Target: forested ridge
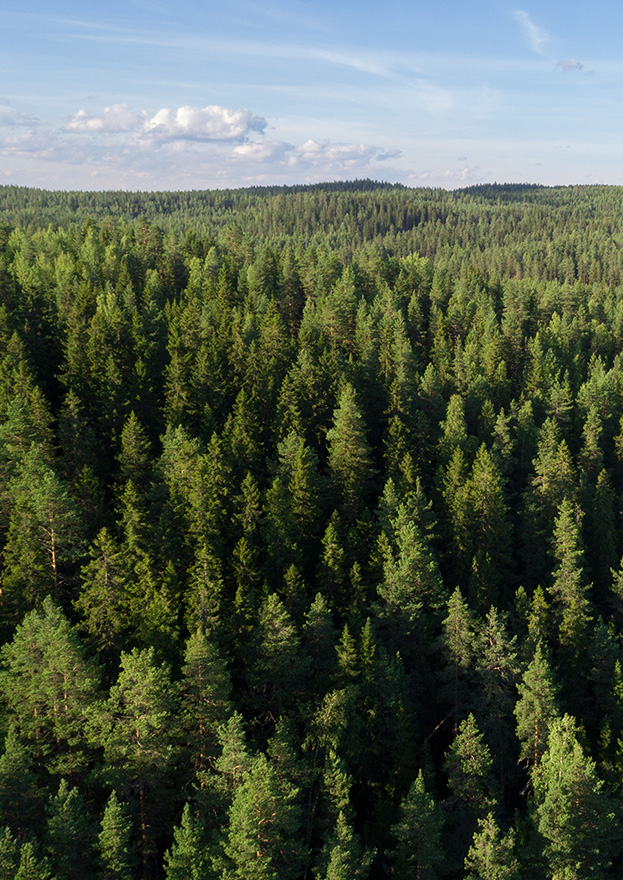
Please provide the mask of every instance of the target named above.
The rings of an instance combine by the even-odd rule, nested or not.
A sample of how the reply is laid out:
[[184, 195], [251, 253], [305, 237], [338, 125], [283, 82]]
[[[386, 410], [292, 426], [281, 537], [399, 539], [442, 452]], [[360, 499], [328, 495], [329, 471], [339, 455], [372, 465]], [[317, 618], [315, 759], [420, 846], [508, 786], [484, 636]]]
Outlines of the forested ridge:
[[62, 193], [0, 186], [0, 877], [237, 880], [615, 878], [623, 866], [623, 190], [613, 187], [482, 186], [449, 193], [358, 181], [346, 184], [185, 193]]

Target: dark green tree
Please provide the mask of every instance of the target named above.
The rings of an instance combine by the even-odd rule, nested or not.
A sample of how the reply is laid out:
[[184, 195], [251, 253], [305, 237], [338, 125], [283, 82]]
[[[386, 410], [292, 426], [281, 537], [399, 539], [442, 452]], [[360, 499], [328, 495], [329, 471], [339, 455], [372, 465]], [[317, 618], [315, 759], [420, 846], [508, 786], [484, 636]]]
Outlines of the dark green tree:
[[478, 831], [474, 834], [473, 842], [464, 863], [466, 880], [519, 880], [520, 874], [520, 867], [517, 859], [514, 854], [515, 840], [513, 830], [504, 835], [498, 826], [492, 813], [485, 818], [478, 821]]
[[392, 838], [395, 842], [391, 853], [392, 875], [398, 878], [416, 878], [416, 880], [437, 880], [443, 870], [445, 863], [442, 838], [443, 826], [443, 813], [431, 794], [427, 792], [421, 769], [401, 804], [396, 822], [391, 829]]
[[180, 824], [175, 827], [173, 832], [174, 838], [172, 846], [166, 852], [164, 858], [164, 864], [166, 880], [207, 880], [214, 876], [209, 868], [208, 855], [205, 843], [203, 825], [202, 820], [192, 814], [190, 806], [186, 802], [182, 815]]
[[49, 597], [44, 600], [41, 610], [30, 612], [18, 627], [12, 641], [1, 648], [3, 669], [0, 675], [0, 690], [18, 738], [32, 751], [34, 761], [50, 773], [64, 775], [86, 769], [88, 751], [85, 732], [88, 715], [98, 694], [99, 675], [97, 667], [88, 659], [75, 631], [61, 611]]
[[244, 780], [235, 793], [229, 816], [229, 823], [224, 851], [230, 866], [228, 875], [237, 880], [295, 880], [300, 876], [304, 855], [301, 839], [301, 820], [297, 789], [280, 783], [274, 770], [264, 755], [260, 755], [253, 764]]
[[594, 762], [585, 755], [580, 743], [577, 723], [568, 714], [552, 723], [547, 749], [534, 775], [534, 784], [538, 830], [546, 842], [545, 855], [552, 878], [607, 878], [612, 859], [621, 851], [620, 835], [617, 828], [618, 812], [615, 803], [606, 790], [604, 782], [597, 776]]
[[67, 781], [63, 778], [56, 795], [51, 795], [46, 805], [47, 822], [45, 832], [46, 850], [53, 870], [58, 877], [68, 880], [80, 880], [93, 874], [95, 837], [93, 824], [86, 811], [82, 796], [75, 787], [70, 789]]
[[132, 880], [137, 860], [134, 843], [132, 839], [132, 825], [126, 806], [118, 800], [116, 793], [114, 789], [108, 799], [101, 822], [101, 829], [98, 836], [97, 845], [97, 859], [101, 880]]

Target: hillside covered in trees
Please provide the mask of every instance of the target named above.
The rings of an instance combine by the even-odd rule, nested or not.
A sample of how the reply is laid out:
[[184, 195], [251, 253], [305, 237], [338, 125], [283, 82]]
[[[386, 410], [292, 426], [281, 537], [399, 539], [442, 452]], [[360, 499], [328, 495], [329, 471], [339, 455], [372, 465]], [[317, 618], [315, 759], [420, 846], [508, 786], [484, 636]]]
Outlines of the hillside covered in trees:
[[187, 193], [60, 193], [0, 186], [0, 830], [0, 878], [204, 880], [490, 880], [615, 878], [623, 868], [623, 190], [611, 187], [484, 186], [461, 191], [417, 190], [361, 181], [350, 184]]

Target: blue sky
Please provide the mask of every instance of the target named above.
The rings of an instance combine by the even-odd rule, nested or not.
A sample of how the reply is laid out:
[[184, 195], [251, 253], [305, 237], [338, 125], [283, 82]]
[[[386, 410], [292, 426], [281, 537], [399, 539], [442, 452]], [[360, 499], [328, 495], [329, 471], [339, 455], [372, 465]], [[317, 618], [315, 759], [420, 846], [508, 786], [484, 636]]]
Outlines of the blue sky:
[[392, 0], [327, 3], [298, 0], [229, 0], [225, 3], [145, 0], [110, 0], [105, 4], [25, 0], [0, 11], [0, 182], [56, 189], [194, 189], [300, 183], [369, 177], [417, 186], [459, 187], [482, 182], [533, 182], [547, 184], [623, 183], [623, 4], [610, 0], [594, 6], [570, 0], [529, 5], [495, 0], [431, 2]]

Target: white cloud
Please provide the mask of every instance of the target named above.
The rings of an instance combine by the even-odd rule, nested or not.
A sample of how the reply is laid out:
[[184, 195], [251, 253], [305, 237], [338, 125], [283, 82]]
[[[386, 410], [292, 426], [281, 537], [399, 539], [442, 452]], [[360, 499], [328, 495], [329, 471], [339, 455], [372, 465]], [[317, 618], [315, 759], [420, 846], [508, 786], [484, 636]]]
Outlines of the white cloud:
[[129, 133], [141, 138], [152, 138], [163, 141], [189, 140], [194, 141], [243, 141], [253, 132], [263, 132], [268, 125], [264, 118], [245, 109], [233, 110], [215, 105], [199, 108], [184, 105], [173, 112], [168, 108], [163, 108], [150, 118], [145, 110], [133, 110], [126, 104], [115, 104], [105, 108], [101, 114], [89, 115], [83, 110], [78, 111], [65, 126], [67, 131], [75, 133]]
[[559, 60], [556, 64], [556, 66], [561, 68], [563, 71], [568, 72], [579, 71], [583, 69], [583, 64], [579, 62], [572, 58], [573, 59], [567, 59]]
[[233, 159], [242, 159], [260, 162], [283, 161], [294, 148], [292, 144], [280, 141], [272, 141], [268, 142], [249, 142], [236, 146], [232, 152]]
[[528, 14], [525, 10], [515, 10], [513, 14], [516, 19], [520, 24], [528, 40], [529, 44], [533, 51], [541, 55], [545, 54], [545, 48], [549, 41], [549, 35], [541, 28], [532, 22]]
[[181, 139], [215, 141], [229, 141], [244, 140], [252, 132], [263, 132], [268, 125], [264, 118], [245, 109], [231, 110], [214, 104], [203, 108], [196, 108], [188, 106], [180, 107], [174, 115], [168, 107], [157, 112], [145, 125], [144, 134], [167, 140]]
[[329, 166], [338, 170], [349, 170], [355, 167], [367, 167], [373, 161], [381, 162], [391, 158], [397, 158], [400, 154], [400, 150], [384, 151], [378, 147], [361, 143], [357, 144], [324, 142], [320, 143], [310, 138], [302, 145], [294, 149], [288, 161], [291, 166], [300, 165], [314, 166], [316, 165]]
[[147, 114], [144, 110], [134, 111], [126, 104], [115, 104], [104, 108], [103, 112], [98, 115], [88, 116], [85, 110], [81, 109], [70, 119], [66, 126], [66, 130], [73, 132], [86, 132], [91, 133], [98, 132], [111, 133], [130, 132], [135, 131], [143, 127], [147, 121]]

